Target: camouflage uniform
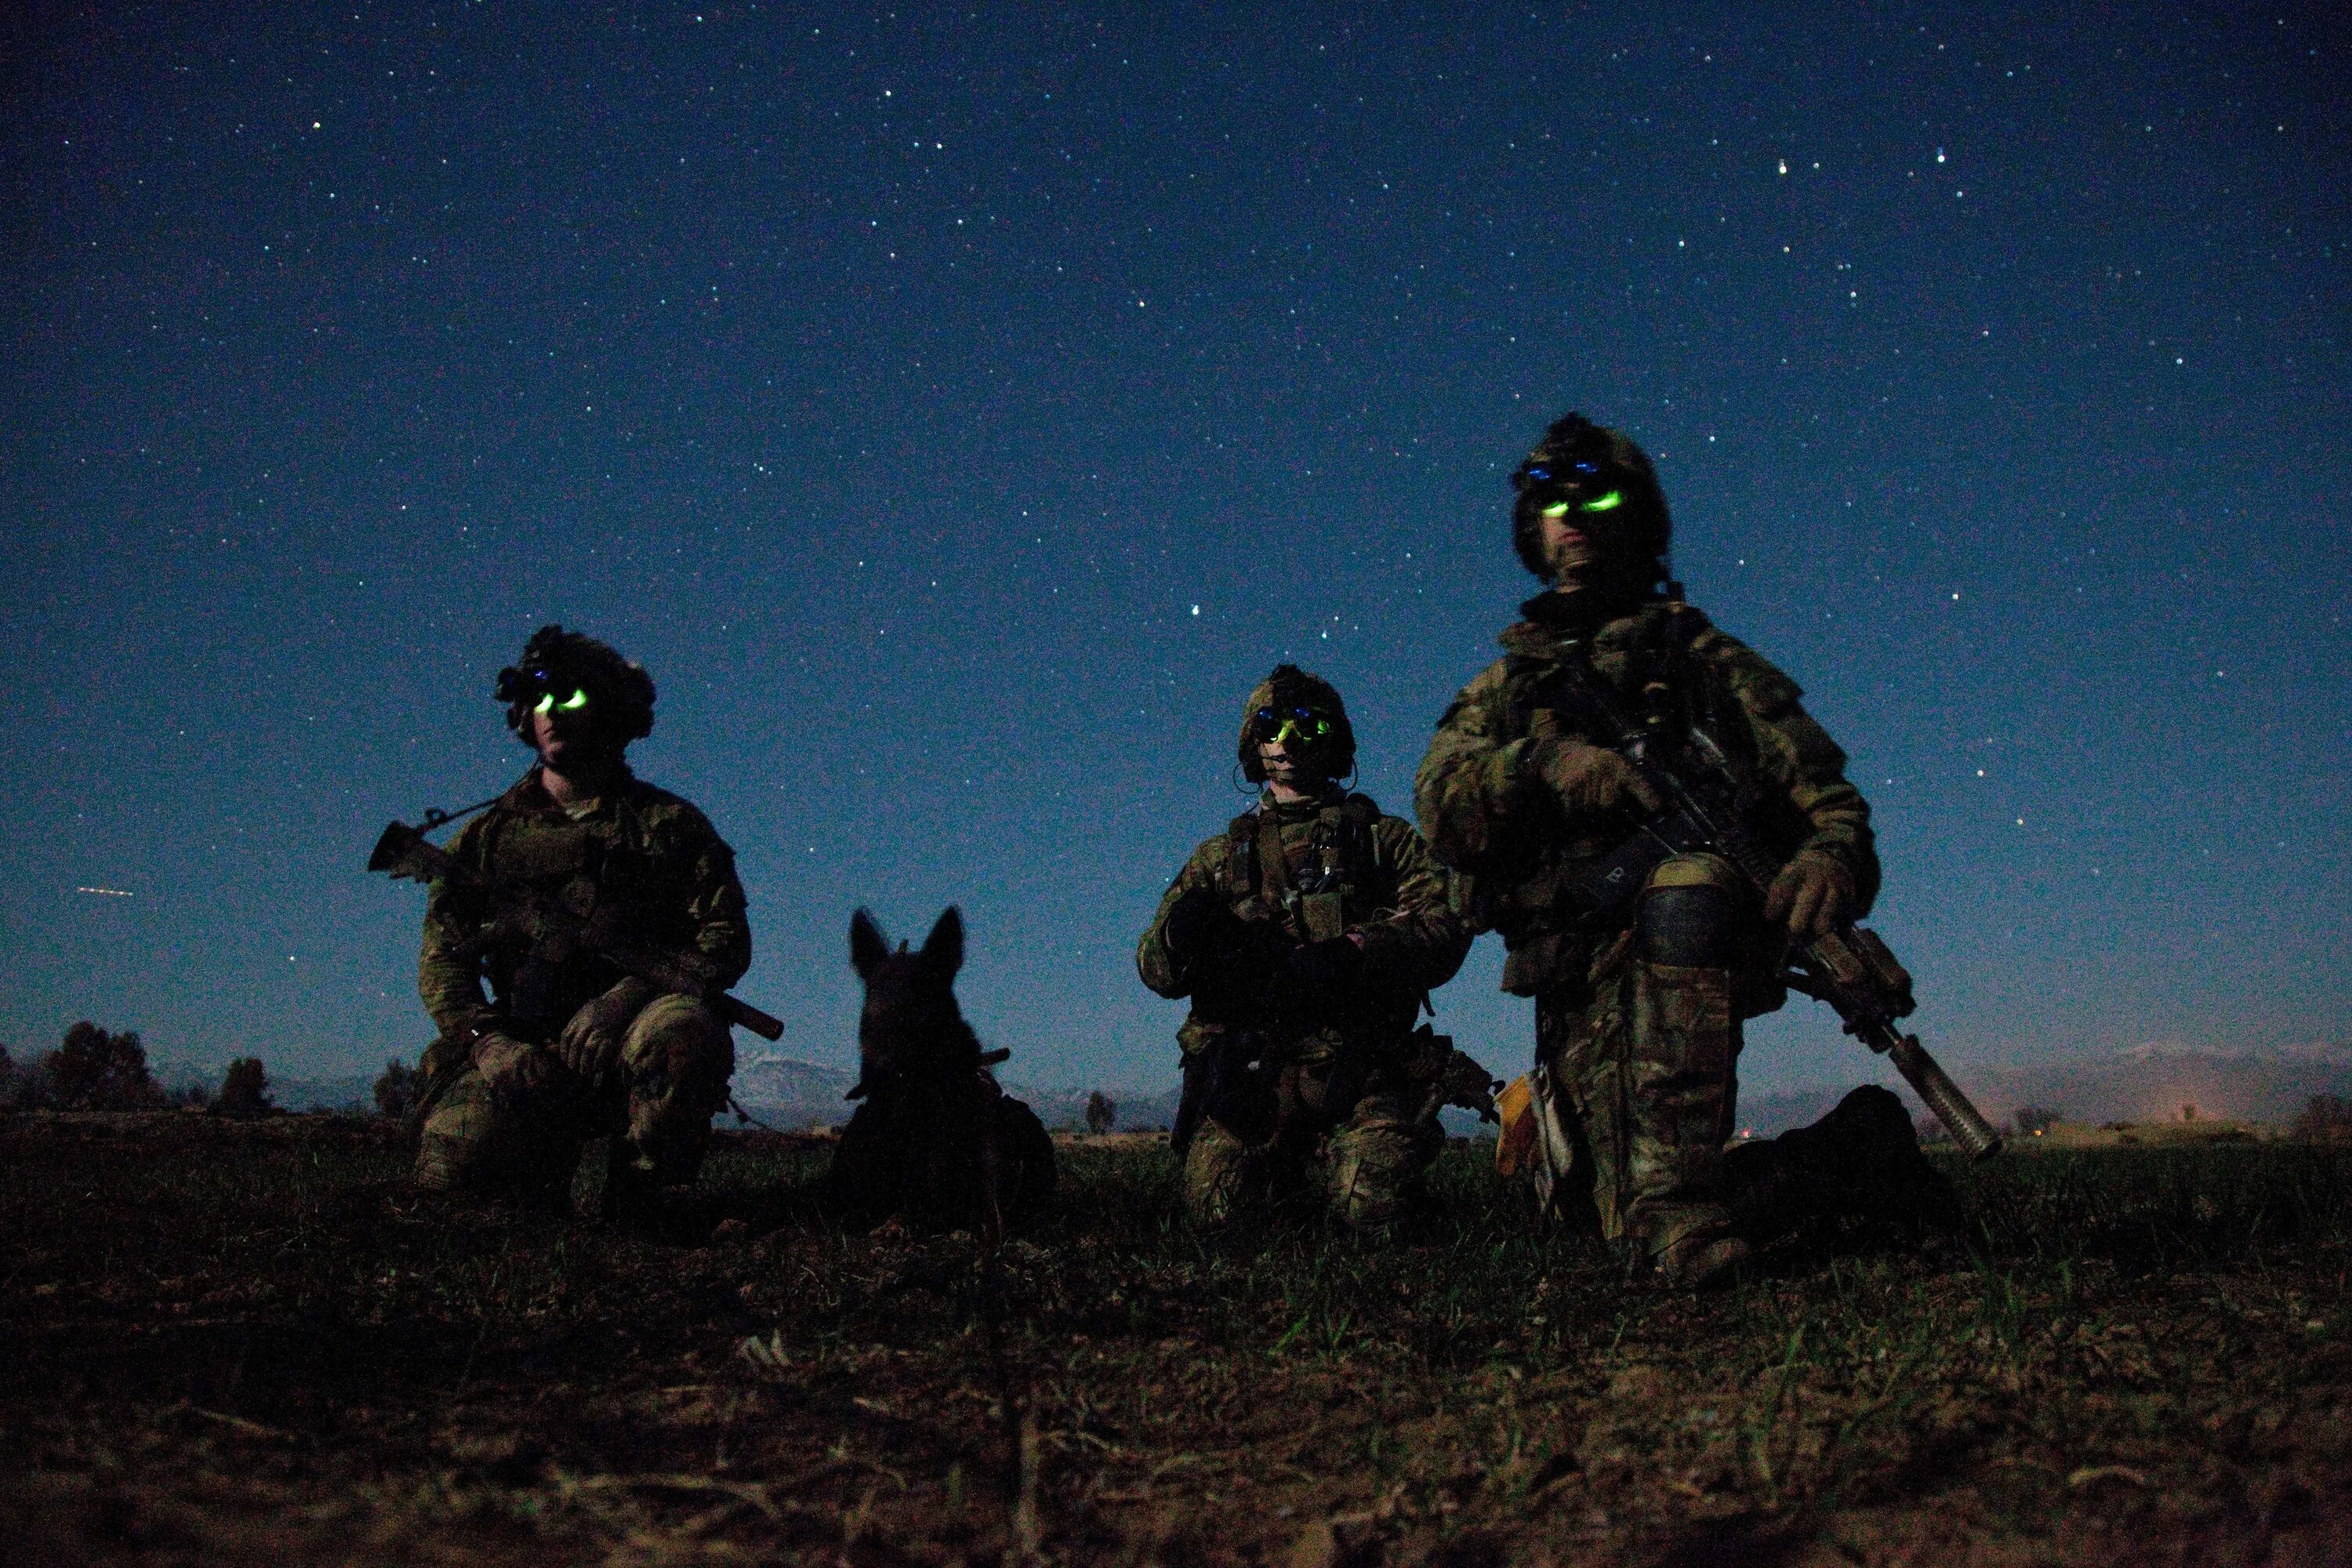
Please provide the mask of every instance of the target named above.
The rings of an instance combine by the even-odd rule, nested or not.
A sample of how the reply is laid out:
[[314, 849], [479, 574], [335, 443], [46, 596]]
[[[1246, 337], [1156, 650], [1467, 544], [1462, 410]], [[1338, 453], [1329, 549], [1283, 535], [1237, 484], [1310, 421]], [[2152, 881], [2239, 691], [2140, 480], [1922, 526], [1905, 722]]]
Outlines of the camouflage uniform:
[[[415, 1172], [421, 1186], [503, 1193], [559, 1203], [567, 1193], [585, 1137], [614, 1136], [615, 1173], [652, 1185], [692, 1180], [708, 1144], [709, 1118], [724, 1105], [734, 1058], [729, 1027], [699, 998], [661, 994], [584, 951], [551, 961], [496, 927], [478, 895], [445, 882], [434, 886], [425, 915], [418, 988], [442, 1037], [425, 1055], [427, 1108]], [[477, 869], [556, 900], [643, 947], [680, 954], [723, 989], [741, 976], [751, 956], [745, 900], [730, 850], [697, 807], [625, 773], [608, 794], [566, 811], [544, 791], [536, 767], [456, 839], [450, 852]], [[593, 1025], [589, 1049], [566, 1050], [567, 1024], [572, 1037]]]
[[[1304, 1182], [1307, 1163], [1320, 1144], [1323, 1188], [1335, 1212], [1350, 1224], [1372, 1227], [1396, 1217], [1442, 1145], [1425, 1047], [1432, 1037], [1412, 1026], [1424, 995], [1457, 971], [1471, 939], [1449, 901], [1450, 879], [1408, 821], [1381, 814], [1370, 797], [1331, 789], [1318, 801], [1278, 805], [1269, 791], [1225, 833], [1201, 843], [1169, 889], [1136, 953], [1139, 976], [1153, 992], [1194, 1004], [1180, 1033], [1190, 1093], [1206, 1093], [1205, 1111], [1185, 1156], [1186, 1204], [1196, 1216], [1213, 1221]], [[1359, 972], [1344, 984], [1321, 987], [1299, 978], [1292, 961], [1304, 946], [1346, 942], [1348, 932], [1362, 935]], [[1171, 941], [1171, 914], [1195, 891], [1213, 897], [1226, 914], [1217, 940], [1184, 948]]]
[[[1753, 889], [1727, 864], [1706, 854], [1676, 857], [1657, 867], [1633, 906], [1594, 930], [1562, 912], [1562, 898], [1601, 854], [1630, 837], [1633, 824], [1617, 813], [1578, 814], [1542, 783], [1547, 742], [1609, 742], [1551, 682], [1563, 658], [1580, 647], [1631, 710], [1669, 725], [1700, 725], [1721, 744], [1752, 808], [1749, 826], [1781, 857], [1822, 856], [1850, 879], [1855, 916], [1866, 910], [1879, 881], [1866, 802], [1843, 775], [1844, 754], [1801, 706], [1796, 683], [1685, 605], [1653, 596], [1597, 613], [1580, 607], [1597, 595], [1547, 593], [1523, 605], [1525, 618], [1500, 637], [1507, 656], [1475, 677], [1445, 712], [1415, 781], [1418, 817], [1438, 858], [1468, 876], [1467, 902], [1477, 928], [1499, 930], [1508, 947], [1504, 989], [1536, 999], [1538, 1054], [1556, 1077], [1594, 1221], [1605, 1235], [1662, 1258], [1681, 1240], [1727, 1231], [1732, 1196], [1721, 1152], [1732, 1126], [1742, 1020], [1779, 1007], [1781, 933], [1761, 919]], [[1681, 916], [1695, 908], [1727, 917], [1691, 922]]]

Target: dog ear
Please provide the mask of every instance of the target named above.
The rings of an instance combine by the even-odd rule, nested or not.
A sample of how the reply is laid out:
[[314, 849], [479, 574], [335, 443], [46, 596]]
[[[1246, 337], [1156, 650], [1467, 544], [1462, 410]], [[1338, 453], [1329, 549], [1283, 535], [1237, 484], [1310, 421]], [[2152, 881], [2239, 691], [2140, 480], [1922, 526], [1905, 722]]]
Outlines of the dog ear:
[[960, 970], [963, 963], [965, 940], [962, 919], [958, 906], [950, 906], [942, 914], [927, 939], [921, 953], [925, 961], [948, 977], [952, 978]]
[[854, 913], [850, 927], [850, 947], [853, 969], [862, 980], [870, 981], [875, 971], [890, 953], [887, 939], [868, 911], [861, 908]]

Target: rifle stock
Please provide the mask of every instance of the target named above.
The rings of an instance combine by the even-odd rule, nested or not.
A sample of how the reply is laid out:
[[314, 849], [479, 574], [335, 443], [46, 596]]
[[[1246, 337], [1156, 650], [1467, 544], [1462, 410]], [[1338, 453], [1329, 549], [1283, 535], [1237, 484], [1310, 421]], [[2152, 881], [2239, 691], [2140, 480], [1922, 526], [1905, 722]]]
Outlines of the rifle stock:
[[396, 821], [386, 827], [371, 854], [366, 869], [425, 883], [442, 878], [481, 891], [494, 900], [502, 916], [541, 946], [584, 949], [665, 992], [690, 995], [705, 1002], [722, 1020], [772, 1041], [782, 1037], [782, 1022], [708, 983], [674, 956], [644, 951], [599, 931], [591, 920], [478, 872], [426, 838], [422, 829]]

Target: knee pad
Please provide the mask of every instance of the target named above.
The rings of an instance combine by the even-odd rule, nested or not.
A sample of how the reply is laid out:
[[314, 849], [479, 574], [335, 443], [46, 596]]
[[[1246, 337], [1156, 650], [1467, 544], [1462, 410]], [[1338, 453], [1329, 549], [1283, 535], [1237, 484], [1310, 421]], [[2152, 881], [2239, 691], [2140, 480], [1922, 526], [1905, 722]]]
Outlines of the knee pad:
[[1328, 1201], [1342, 1221], [1356, 1228], [1376, 1228], [1396, 1220], [1418, 1193], [1422, 1176], [1442, 1145], [1442, 1133], [1402, 1120], [1373, 1120], [1353, 1122], [1331, 1135], [1327, 1143], [1328, 1161], [1325, 1184]]
[[648, 1004], [631, 1023], [623, 1038], [622, 1061], [633, 1086], [648, 1082], [692, 1086], [703, 1099], [715, 1088], [717, 1097], [712, 1109], [724, 1104], [725, 1088], [735, 1067], [730, 1032], [727, 1025], [701, 1000], [679, 994], [666, 994]]
[[1664, 862], [1653, 872], [1640, 898], [1633, 924], [1637, 954], [1649, 963], [1679, 966], [1718, 969], [1734, 967], [1739, 958], [1742, 930], [1749, 901], [1747, 890], [1731, 868], [1712, 856], [1680, 856]]

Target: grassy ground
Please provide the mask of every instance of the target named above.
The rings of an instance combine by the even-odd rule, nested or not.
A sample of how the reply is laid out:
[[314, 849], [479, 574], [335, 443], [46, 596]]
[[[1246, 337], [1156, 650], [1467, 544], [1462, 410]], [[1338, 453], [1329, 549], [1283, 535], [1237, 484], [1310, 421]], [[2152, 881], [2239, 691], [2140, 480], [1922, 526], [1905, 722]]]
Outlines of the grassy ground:
[[1066, 1562], [2336, 1563], [2352, 1560], [2351, 1155], [2287, 1144], [2030, 1152], [1960, 1176], [1973, 1232], [1929, 1255], [1784, 1258], [1761, 1280], [1703, 1300], [1622, 1286], [1600, 1252], [1530, 1231], [1475, 1146], [1450, 1151], [1438, 1174], [1448, 1217], [1383, 1247], [1302, 1221], [1205, 1240], [1173, 1221], [1168, 1156], [1152, 1143], [1066, 1149], [1061, 1212], [1009, 1250], [992, 1290], [969, 1238], [835, 1233], [811, 1201], [823, 1150], [771, 1136], [731, 1141], [707, 1173], [722, 1224], [680, 1246], [563, 1221], [426, 1204], [402, 1188], [404, 1150], [374, 1124], [301, 1117], [245, 1126], [168, 1117], [0, 1121], [1, 1530], [17, 1562], [1000, 1562], [1029, 1542]]

